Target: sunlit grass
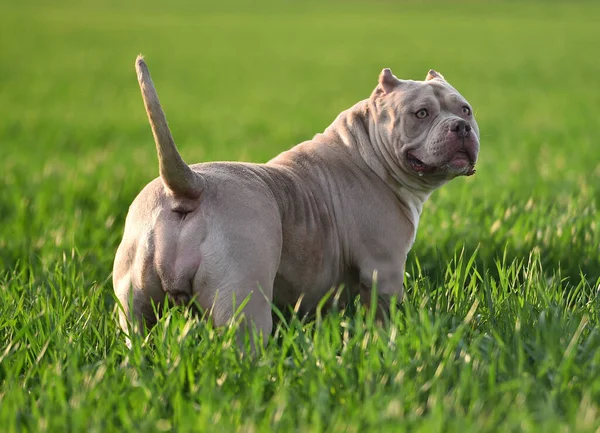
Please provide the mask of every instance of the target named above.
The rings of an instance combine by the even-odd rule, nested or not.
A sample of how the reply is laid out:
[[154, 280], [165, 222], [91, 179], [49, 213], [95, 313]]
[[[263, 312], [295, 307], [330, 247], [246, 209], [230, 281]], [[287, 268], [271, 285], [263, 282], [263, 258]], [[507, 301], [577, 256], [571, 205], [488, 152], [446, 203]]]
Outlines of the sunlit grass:
[[[2, 431], [271, 431], [596, 431], [600, 426], [600, 300], [600, 240], [598, 210], [600, 179], [598, 116], [600, 88], [592, 83], [600, 71], [597, 53], [599, 7], [594, 3], [435, 2], [303, 3], [137, 3], [79, 2], [48, 6], [22, 3], [0, 5], [0, 332], [0, 425]], [[110, 274], [128, 206], [142, 187], [158, 173], [154, 147], [133, 71], [133, 60], [140, 51], [146, 56], [178, 145], [187, 162], [229, 159], [261, 162], [324, 129], [340, 111], [369, 95], [383, 66], [403, 78], [422, 79], [430, 67], [441, 71], [473, 104], [482, 134], [482, 148], [476, 176], [455, 180], [432, 195], [424, 210], [416, 242], [407, 262], [406, 301], [392, 313], [389, 323], [379, 327], [359, 305], [308, 319], [285, 314], [266, 348], [255, 358], [243, 356], [234, 343], [234, 329], [215, 329], [182, 309], [168, 310], [147, 338], [134, 337], [131, 351], [118, 330]]]

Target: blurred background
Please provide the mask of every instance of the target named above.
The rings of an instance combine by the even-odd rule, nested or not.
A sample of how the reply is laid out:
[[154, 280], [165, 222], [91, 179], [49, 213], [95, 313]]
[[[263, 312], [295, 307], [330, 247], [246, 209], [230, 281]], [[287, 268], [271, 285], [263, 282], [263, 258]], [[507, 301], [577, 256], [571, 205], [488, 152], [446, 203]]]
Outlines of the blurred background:
[[144, 53], [178, 145], [186, 161], [239, 160], [262, 162], [325, 129], [340, 111], [369, 96], [383, 67], [390, 67], [399, 78], [423, 79], [430, 68], [438, 70], [473, 104], [480, 127], [482, 148], [476, 176], [459, 179], [434, 194], [426, 206], [411, 261], [417, 256], [425, 272], [433, 272], [462, 248], [478, 251], [482, 264], [489, 267], [506, 252], [512, 258], [526, 257], [534, 250], [540, 253], [547, 272], [577, 276], [582, 268], [591, 282], [600, 275], [600, 239], [596, 205], [600, 192], [599, 74], [600, 6], [596, 1], [311, 1], [114, 1], [5, 2], [0, 3], [0, 267], [10, 271], [23, 262], [44, 270], [65, 254], [76, 253], [91, 282], [107, 280], [128, 207], [139, 190], [158, 173], [154, 146], [137, 85], [133, 64], [137, 53]]

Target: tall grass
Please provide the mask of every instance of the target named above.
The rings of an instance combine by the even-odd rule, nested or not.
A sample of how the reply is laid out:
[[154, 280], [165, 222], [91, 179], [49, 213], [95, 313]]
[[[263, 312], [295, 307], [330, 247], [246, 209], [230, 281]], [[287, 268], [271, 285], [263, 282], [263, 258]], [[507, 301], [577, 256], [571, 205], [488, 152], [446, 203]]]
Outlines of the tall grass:
[[[128, 2], [3, 3], [0, 7], [0, 421], [1, 431], [412, 431], [599, 431], [600, 369], [599, 301], [600, 275], [598, 112], [600, 88], [593, 83], [600, 70], [597, 54], [600, 8], [594, 2], [357, 2], [166, 3]], [[142, 186], [158, 174], [154, 149], [133, 71], [133, 60], [140, 51], [146, 56], [180, 150], [187, 161], [232, 160], [263, 161], [324, 129], [340, 111], [369, 95], [383, 66], [403, 78], [422, 79], [430, 67], [441, 71], [473, 104], [482, 134], [481, 158], [474, 177], [455, 180], [434, 194], [424, 208], [416, 242], [407, 262], [405, 301], [392, 312], [389, 323], [379, 324], [357, 304], [307, 318], [284, 312], [265, 349], [255, 357], [244, 356], [234, 343], [235, 326], [218, 330], [183, 309], [168, 309], [147, 338], [133, 337], [131, 351], [118, 327], [110, 273], [128, 206]]]

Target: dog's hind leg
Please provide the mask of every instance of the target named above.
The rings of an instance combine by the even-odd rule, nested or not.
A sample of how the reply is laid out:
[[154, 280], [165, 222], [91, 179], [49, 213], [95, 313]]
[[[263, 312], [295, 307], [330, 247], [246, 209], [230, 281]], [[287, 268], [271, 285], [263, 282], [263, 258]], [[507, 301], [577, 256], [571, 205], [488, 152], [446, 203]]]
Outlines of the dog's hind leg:
[[210, 310], [210, 318], [216, 327], [228, 326], [232, 321], [239, 322], [236, 335], [238, 347], [245, 349], [245, 340], [249, 340], [251, 351], [256, 352], [258, 347], [266, 344], [271, 333], [273, 324], [271, 312], [272, 284], [260, 284], [256, 281], [245, 280], [235, 283], [236, 290], [223, 289], [215, 294]]
[[[113, 269], [113, 284], [116, 296], [120, 304], [119, 311], [119, 323], [122, 330], [128, 336], [130, 332], [143, 333], [145, 328], [149, 329], [156, 323], [158, 310], [166, 295], [152, 264], [152, 246], [147, 244], [153, 243], [153, 238], [148, 236], [137, 239], [137, 230], [130, 230], [130, 235], [125, 236], [117, 251]], [[127, 343], [130, 347], [130, 339], [128, 338]]]
[[120, 303], [119, 310], [119, 323], [122, 330], [127, 336], [127, 343], [130, 347], [130, 332], [143, 334], [146, 329], [150, 329], [156, 324], [160, 307], [165, 298], [164, 291], [161, 295], [152, 297], [145, 288], [139, 287], [133, 283], [130, 274], [122, 276], [114, 282], [115, 292]]
[[226, 212], [223, 208], [218, 215], [229, 214], [229, 219], [221, 219], [209, 230], [202, 250], [204, 255], [193, 282], [195, 299], [204, 310], [210, 312], [210, 318], [216, 326], [227, 326], [232, 320], [241, 319], [241, 324], [238, 329], [238, 345], [243, 346], [248, 331], [253, 350], [266, 343], [273, 327], [271, 303], [273, 299], [273, 286], [281, 255], [282, 235], [279, 220], [276, 212], [268, 212], [269, 204], [264, 202], [260, 207], [263, 212], [261, 216], [250, 214], [251, 210], [248, 206], [244, 212]]

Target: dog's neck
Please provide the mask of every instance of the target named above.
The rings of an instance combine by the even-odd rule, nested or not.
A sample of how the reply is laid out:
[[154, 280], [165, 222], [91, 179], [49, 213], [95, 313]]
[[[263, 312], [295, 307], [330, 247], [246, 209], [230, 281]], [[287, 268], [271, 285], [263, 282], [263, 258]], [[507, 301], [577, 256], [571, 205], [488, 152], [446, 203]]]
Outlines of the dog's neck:
[[328, 143], [335, 145], [342, 145], [348, 150], [351, 156], [361, 164], [365, 165], [377, 175], [384, 183], [390, 187], [399, 201], [410, 222], [417, 228], [423, 205], [435, 188], [429, 188], [416, 181], [400, 167], [380, 136], [375, 125], [375, 120], [369, 108], [369, 100], [363, 100], [344, 112], [340, 113], [336, 119], [322, 134]]

